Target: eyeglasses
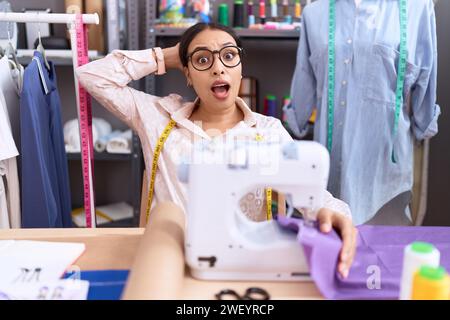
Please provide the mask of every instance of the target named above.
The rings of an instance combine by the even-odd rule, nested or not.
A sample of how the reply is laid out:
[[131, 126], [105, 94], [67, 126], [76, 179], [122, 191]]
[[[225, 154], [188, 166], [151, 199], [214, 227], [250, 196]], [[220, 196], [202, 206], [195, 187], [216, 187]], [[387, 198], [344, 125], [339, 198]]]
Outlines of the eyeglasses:
[[219, 50], [212, 51], [208, 49], [197, 49], [192, 52], [188, 57], [191, 62], [195, 70], [201, 71], [205, 71], [209, 69], [213, 66], [216, 52], [219, 56], [219, 59], [225, 67], [232, 68], [238, 66], [241, 62], [242, 48], [235, 46], [226, 46]]

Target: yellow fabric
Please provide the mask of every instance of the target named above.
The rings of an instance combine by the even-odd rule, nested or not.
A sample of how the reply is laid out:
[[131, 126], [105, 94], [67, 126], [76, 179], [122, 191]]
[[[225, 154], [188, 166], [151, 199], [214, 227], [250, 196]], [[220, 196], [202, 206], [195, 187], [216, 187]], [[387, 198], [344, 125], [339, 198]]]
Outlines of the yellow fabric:
[[[96, 209], [95, 213], [96, 215], [105, 219], [110, 222], [111, 222], [114, 220], [105, 213], [97, 209]], [[71, 215], [74, 216], [80, 215], [84, 213], [84, 208], [78, 208], [73, 210], [72, 209]]]

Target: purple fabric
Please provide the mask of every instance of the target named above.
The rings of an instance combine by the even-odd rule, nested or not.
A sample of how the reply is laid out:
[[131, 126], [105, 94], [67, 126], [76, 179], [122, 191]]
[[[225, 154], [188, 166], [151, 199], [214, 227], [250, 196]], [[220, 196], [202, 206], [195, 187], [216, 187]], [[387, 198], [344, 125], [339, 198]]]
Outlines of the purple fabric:
[[[316, 225], [312, 226], [305, 225], [303, 220], [278, 216], [278, 223], [282, 226], [298, 232], [298, 240], [304, 250], [309, 266], [311, 275], [322, 295], [328, 299], [398, 299], [403, 260], [403, 251], [405, 246], [415, 241], [423, 241], [431, 243], [437, 247], [441, 254], [441, 265], [450, 272], [450, 227], [403, 227], [381, 226], [362, 226], [356, 227], [359, 231], [355, 259], [347, 279], [343, 279], [336, 270], [339, 255], [342, 243], [339, 236], [334, 230], [327, 234], [321, 233]], [[374, 272], [371, 266], [378, 267], [380, 278], [380, 289], [374, 288], [370, 289], [368, 284], [374, 284], [373, 279]]]

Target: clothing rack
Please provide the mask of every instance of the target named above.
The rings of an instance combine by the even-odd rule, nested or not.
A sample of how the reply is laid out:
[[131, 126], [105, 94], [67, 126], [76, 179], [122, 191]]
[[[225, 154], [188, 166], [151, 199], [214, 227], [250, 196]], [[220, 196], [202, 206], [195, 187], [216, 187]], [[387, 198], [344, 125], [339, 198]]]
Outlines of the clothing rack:
[[[46, 49], [45, 52], [46, 53], [46, 57], [52, 59], [50, 58], [56, 59], [54, 58], [65, 59], [72, 58], [72, 53], [70, 49], [69, 50], [63, 49]], [[17, 52], [17, 58], [32, 58], [35, 50], [29, 49], [18, 49]], [[100, 56], [98, 51], [94, 50], [90, 50], [88, 53], [90, 59], [95, 59], [102, 56]]]
[[[76, 27], [77, 14], [71, 14], [47, 13], [29, 12], [25, 13], [5, 12], [0, 12], [0, 21], [3, 22], [26, 23], [38, 23], [67, 24], [70, 34], [72, 49], [73, 71], [74, 69], [75, 89], [77, 102], [77, 106], [80, 134], [80, 138], [82, 135], [81, 130], [80, 113], [79, 84], [76, 76], [75, 71], [78, 66], [77, 46]], [[92, 228], [96, 228], [95, 217], [95, 210], [93, 186], [93, 169], [90, 162], [89, 167], [90, 203], [90, 207], [93, 218]], [[99, 24], [99, 17], [97, 13], [92, 14], [82, 14], [82, 20], [83, 24]]]
[[[5, 22], [28, 23], [42, 23], [63, 24], [67, 24], [70, 31], [71, 42], [72, 44], [76, 43], [75, 33], [74, 30], [76, 18], [76, 14], [68, 14], [46, 13], [31, 12], [25, 13], [6, 12], [2, 12], [0, 15], [0, 21]], [[82, 19], [84, 24], [99, 24], [99, 17], [97, 13], [92, 14], [83, 14]], [[77, 66], [77, 55], [76, 50], [73, 50], [74, 47], [72, 45], [72, 55], [74, 70], [75, 70]], [[77, 81], [75, 81], [76, 85], [77, 87]]]
[[[76, 14], [45, 13], [29, 12], [25, 13], [9, 12], [0, 12], [0, 21], [6, 22], [31, 23], [41, 23], [64, 24], [68, 24], [76, 22]], [[99, 17], [97, 13], [92, 14], [83, 14], [83, 24], [99, 24]]]

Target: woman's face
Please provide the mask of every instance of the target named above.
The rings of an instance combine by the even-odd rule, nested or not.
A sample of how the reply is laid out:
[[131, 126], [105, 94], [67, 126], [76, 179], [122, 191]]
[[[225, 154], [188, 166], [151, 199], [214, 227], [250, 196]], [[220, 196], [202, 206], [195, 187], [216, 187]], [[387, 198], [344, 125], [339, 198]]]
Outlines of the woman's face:
[[[239, 92], [242, 70], [241, 63], [234, 67], [227, 67], [219, 60], [219, 53], [213, 54], [213, 63], [210, 69], [202, 71], [196, 70], [198, 69], [207, 68], [211, 62], [211, 55], [206, 51], [195, 52], [188, 64], [188, 66], [184, 68], [186, 77], [193, 87], [201, 101], [201, 103], [218, 110], [229, 107], [234, 105], [237, 96]], [[228, 65], [233, 65], [240, 61], [239, 55], [236, 57], [236, 49], [224, 47], [236, 46], [236, 43], [232, 36], [222, 30], [206, 29], [199, 33], [191, 42], [188, 48], [188, 56], [201, 48], [213, 51], [218, 51], [224, 48], [220, 54], [224, 62]], [[194, 68], [193, 63], [198, 67]]]

